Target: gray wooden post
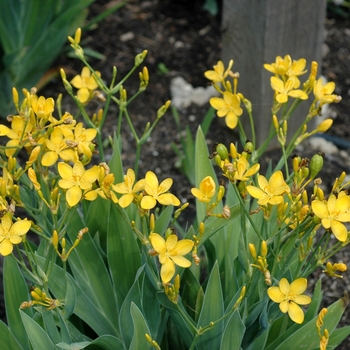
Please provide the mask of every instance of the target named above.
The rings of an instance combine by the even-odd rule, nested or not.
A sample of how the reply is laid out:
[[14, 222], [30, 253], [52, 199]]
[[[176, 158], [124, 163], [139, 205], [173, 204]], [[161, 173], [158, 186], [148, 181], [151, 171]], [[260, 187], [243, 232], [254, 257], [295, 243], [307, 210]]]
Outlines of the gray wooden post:
[[[222, 36], [223, 48], [222, 57], [226, 66], [230, 59], [234, 59], [233, 71], [241, 73], [238, 85], [238, 92], [242, 92], [253, 104], [253, 113], [256, 124], [257, 143], [261, 144], [266, 138], [271, 122], [271, 110], [273, 94], [270, 84], [270, 78], [272, 74], [263, 68], [263, 64], [275, 62], [276, 55], [284, 57], [287, 53], [295, 60], [301, 58], [306, 58], [308, 72], [300, 80], [305, 81], [310, 71], [311, 60], [316, 60], [319, 64], [318, 74], [320, 74], [322, 47], [324, 36], [324, 26], [326, 6], [326, 0], [309, 0], [305, 1], [281, 0], [224, 0], [223, 5]], [[307, 114], [307, 107], [293, 114], [288, 125], [288, 133], [295, 131]], [[248, 119], [244, 114], [242, 120], [245, 130], [249, 130]]]

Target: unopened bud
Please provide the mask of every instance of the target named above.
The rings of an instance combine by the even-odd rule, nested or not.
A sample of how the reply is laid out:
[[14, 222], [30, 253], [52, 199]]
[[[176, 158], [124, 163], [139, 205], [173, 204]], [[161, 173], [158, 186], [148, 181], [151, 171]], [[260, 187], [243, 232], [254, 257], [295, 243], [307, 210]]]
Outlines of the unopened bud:
[[159, 119], [165, 114], [171, 103], [171, 102], [169, 99], [162, 107], [161, 106], [157, 112], [157, 119]]
[[317, 131], [322, 133], [327, 131], [332, 125], [333, 124], [333, 120], [331, 119], [327, 119], [325, 120], [318, 125], [317, 130]]
[[229, 159], [228, 158], [228, 151], [226, 147], [226, 146], [221, 143], [219, 143], [216, 147], [216, 151], [221, 158], [223, 160]]
[[137, 55], [136, 54], [135, 61], [135, 66], [139, 66], [144, 60], [147, 54], [147, 50], [144, 50], [143, 52]]
[[256, 249], [254, 244], [250, 243], [248, 244], [250, 253], [254, 260], [258, 259], [257, 258], [257, 254]]
[[81, 39], [81, 35], [82, 33], [81, 28], [77, 28], [76, 32], [75, 33], [74, 40], [76, 44], [79, 44]]
[[237, 157], [237, 150], [234, 144], [232, 142], [230, 145], [230, 154], [233, 159], [236, 159]]
[[58, 248], [58, 242], [59, 238], [58, 234], [56, 230], [54, 230], [53, 233], [51, 240], [52, 242], [52, 244], [56, 250], [57, 246]]
[[260, 252], [261, 256], [265, 258], [267, 255], [268, 250], [266, 241], [262, 241], [261, 243]]
[[323, 157], [321, 154], [317, 154], [313, 156], [310, 162], [309, 169], [310, 167], [310, 179], [314, 179], [323, 167]]

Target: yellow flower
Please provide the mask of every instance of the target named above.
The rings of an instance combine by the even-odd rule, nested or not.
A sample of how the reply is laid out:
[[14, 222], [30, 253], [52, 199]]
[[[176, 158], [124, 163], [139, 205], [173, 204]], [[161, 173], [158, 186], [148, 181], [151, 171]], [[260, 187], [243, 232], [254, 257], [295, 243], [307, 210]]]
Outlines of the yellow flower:
[[344, 192], [340, 192], [338, 198], [332, 193], [329, 197], [327, 203], [319, 200], [314, 200], [311, 204], [312, 209], [314, 213], [317, 217], [321, 219], [322, 226], [326, 229], [330, 228], [337, 239], [342, 242], [346, 241], [348, 237], [348, 231], [346, 227], [342, 222], [350, 222], [350, 198]]
[[290, 56], [291, 55], [286, 55], [283, 59], [281, 56], [277, 56], [275, 60], [275, 63], [269, 64], [264, 64], [264, 68], [274, 74], [282, 76], [286, 74], [288, 70], [292, 67], [292, 60]]
[[69, 147], [73, 147], [77, 149], [79, 155], [84, 155], [87, 163], [92, 157], [92, 153], [91, 149], [92, 141], [96, 136], [98, 130], [91, 128], [86, 129], [83, 127], [83, 123], [79, 122], [81, 123], [76, 124], [74, 130], [74, 134], [72, 129], [67, 127], [62, 130], [65, 137], [65, 142]]
[[[288, 69], [286, 75], [287, 73], [288, 77], [296, 77], [304, 74], [308, 71], [306, 69], [305, 71], [306, 62], [307, 61], [303, 58], [300, 59], [295, 61], [294, 60], [290, 68]], [[295, 79], [295, 83], [294, 88], [298, 88], [300, 86], [300, 82], [299, 79]]]
[[167, 178], [160, 183], [160, 186], [157, 177], [152, 171], [147, 171], [145, 178], [145, 187], [146, 195], [142, 198], [140, 206], [144, 209], [153, 209], [156, 205], [157, 201], [163, 205], [171, 205], [176, 206], [180, 205], [180, 201], [177, 197], [170, 193], [166, 193], [172, 185], [173, 181], [171, 178]]
[[210, 98], [210, 103], [213, 108], [217, 110], [218, 117], [226, 117], [225, 120], [226, 123], [229, 128], [233, 129], [237, 126], [238, 122], [238, 117], [244, 112], [240, 106], [240, 99], [237, 94], [232, 94], [231, 92], [225, 91], [223, 94], [223, 98], [216, 97]]
[[135, 181], [135, 174], [133, 170], [134, 169], [129, 169], [128, 168], [127, 173], [124, 177], [124, 182], [116, 184], [117, 185], [112, 185], [113, 190], [118, 193], [122, 194], [122, 195], [119, 199], [119, 205], [123, 208], [124, 208], [130, 205], [134, 199], [137, 193], [143, 190], [145, 186], [145, 181], [144, 179], [140, 180], [134, 185]]
[[233, 60], [230, 60], [229, 65], [226, 71], [225, 70], [224, 65], [222, 61], [218, 61], [217, 65], [215, 65], [213, 66], [214, 70], [209, 70], [204, 73], [205, 77], [215, 83], [217, 83], [223, 81], [228, 75], [230, 71], [233, 64]]
[[283, 195], [290, 192], [290, 188], [285, 182], [281, 171], [277, 171], [273, 173], [269, 181], [262, 175], [258, 175], [258, 182], [260, 189], [254, 186], [247, 186], [247, 190], [249, 194], [253, 197], [258, 199], [258, 205], [265, 205], [269, 204], [273, 205], [277, 205], [283, 202]]
[[26, 219], [24, 220], [19, 220], [14, 223], [13, 224], [11, 219], [8, 215], [4, 215], [1, 220], [0, 231], [0, 255], [6, 256], [12, 253], [13, 249], [13, 244], [18, 244], [22, 242], [22, 236], [26, 234], [29, 230], [31, 226], [31, 222]]
[[314, 86], [313, 91], [315, 98], [320, 102], [320, 106], [338, 101], [341, 97], [337, 95], [333, 94], [333, 93], [335, 89], [335, 83], [333, 82], [323, 83], [323, 82], [322, 78], [319, 78], [316, 82]]
[[193, 188], [192, 187], [191, 192], [200, 202], [209, 203], [214, 195], [215, 195], [216, 185], [212, 177], [210, 176], [206, 176], [201, 182], [199, 186], [199, 188]]
[[12, 156], [13, 156], [20, 144], [28, 139], [28, 133], [30, 133], [31, 132], [33, 128], [32, 124], [28, 121], [25, 122], [24, 119], [19, 116], [13, 116], [12, 119], [13, 117], [11, 124], [11, 129], [6, 135], [7, 137], [11, 139], [11, 140], [7, 142], [6, 146], [5, 153], [7, 157]]
[[194, 246], [194, 242], [191, 240], [185, 239], [178, 241], [178, 237], [174, 234], [169, 235], [165, 242], [163, 237], [156, 233], [152, 233], [149, 237], [151, 243], [154, 249], [159, 255], [159, 261], [162, 266], [160, 272], [161, 278], [164, 283], [168, 283], [175, 274], [175, 264], [181, 267], [186, 268], [191, 266], [191, 262], [183, 256], [190, 252]]
[[[74, 162], [78, 160], [76, 153], [73, 149], [69, 148], [65, 140], [63, 132], [63, 128], [58, 127], [53, 130], [50, 136], [50, 138], [45, 140], [45, 144], [48, 150], [48, 151], [44, 153], [41, 160], [41, 164], [44, 166], [51, 166], [55, 164], [58, 160], [60, 158], [65, 161], [72, 161]], [[69, 130], [71, 129], [65, 128]]]
[[310, 304], [311, 300], [309, 296], [303, 294], [307, 287], [307, 280], [304, 278], [295, 279], [290, 285], [286, 278], [282, 278], [279, 283], [279, 287], [275, 286], [271, 287], [267, 290], [268, 295], [273, 302], [279, 303], [279, 307], [282, 313], [288, 313], [289, 317], [296, 323], [301, 324], [304, 320], [304, 314], [302, 308], [298, 305], [306, 305]]
[[290, 77], [285, 83], [279, 78], [275, 77], [271, 77], [270, 80], [272, 89], [276, 91], [276, 100], [280, 103], [286, 103], [288, 100], [288, 96], [295, 98], [299, 98], [303, 100], [307, 100], [308, 96], [304, 91], [300, 90], [295, 90], [294, 87], [295, 83], [296, 85], [295, 77]]
[[[89, 68], [85, 66], [82, 70], [81, 75], [77, 75], [71, 80], [71, 84], [76, 88], [78, 89], [77, 96], [81, 103], [86, 103], [89, 99], [92, 91], [97, 90], [98, 86], [93, 76], [92, 76]], [[96, 75], [100, 76], [100, 72], [96, 71]]]
[[45, 99], [43, 96], [37, 97], [37, 95], [32, 95], [30, 99], [31, 101], [31, 105], [33, 110], [39, 119], [42, 119], [47, 120], [51, 115], [54, 110], [54, 102], [53, 98], [49, 98]]
[[248, 181], [250, 177], [258, 172], [260, 168], [260, 164], [255, 164], [251, 167], [249, 167], [249, 163], [247, 159], [245, 157], [241, 156], [236, 165], [237, 167], [237, 171], [235, 172], [234, 179], [237, 181], [244, 181], [242, 182]]
[[67, 189], [66, 196], [67, 203], [72, 207], [76, 205], [81, 199], [83, 195], [83, 191], [91, 189], [94, 182], [98, 179], [99, 171], [98, 166], [94, 166], [87, 170], [85, 170], [83, 164], [79, 162], [76, 162], [73, 167], [65, 163], [61, 162], [58, 165], [58, 172], [62, 179], [59, 180], [58, 184], [62, 189]]

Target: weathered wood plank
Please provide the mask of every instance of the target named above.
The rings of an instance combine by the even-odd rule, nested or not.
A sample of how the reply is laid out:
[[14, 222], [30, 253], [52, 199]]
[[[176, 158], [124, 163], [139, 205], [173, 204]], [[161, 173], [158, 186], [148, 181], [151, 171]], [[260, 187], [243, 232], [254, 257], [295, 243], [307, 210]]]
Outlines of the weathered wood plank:
[[[324, 37], [324, 25], [326, 6], [326, 0], [310, 0], [304, 1], [276, 0], [224, 0], [223, 7], [223, 48], [222, 57], [226, 65], [230, 59], [234, 59], [233, 71], [238, 71], [241, 77], [238, 84], [238, 90], [253, 103], [253, 109], [254, 117], [257, 122], [257, 141], [259, 145], [266, 138], [271, 120], [271, 109], [273, 93], [270, 87], [270, 73], [263, 69], [263, 63], [273, 63], [277, 54], [283, 57], [288, 53], [293, 59], [306, 58], [308, 71], [312, 60], [321, 63], [322, 45]], [[289, 131], [295, 130], [307, 113], [308, 107], [298, 111], [289, 124]], [[247, 131], [248, 129], [248, 118], [241, 117]]]

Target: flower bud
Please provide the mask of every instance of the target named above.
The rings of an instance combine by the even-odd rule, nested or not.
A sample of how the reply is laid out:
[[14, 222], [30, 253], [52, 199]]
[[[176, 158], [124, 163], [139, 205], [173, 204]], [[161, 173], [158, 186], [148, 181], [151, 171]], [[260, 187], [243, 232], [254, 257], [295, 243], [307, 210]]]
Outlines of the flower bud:
[[158, 109], [157, 114], [157, 119], [159, 119], [165, 114], [171, 103], [171, 102], [169, 99], [165, 104]]
[[310, 179], [314, 179], [318, 173], [319, 173], [323, 166], [323, 157], [321, 154], [317, 154], [313, 156], [310, 162], [310, 167], [309, 165], [310, 171]]
[[74, 40], [76, 44], [79, 44], [81, 39], [81, 35], [82, 33], [81, 28], [77, 28], [76, 32], [75, 33]]
[[19, 98], [17, 89], [14, 86], [12, 89], [12, 95], [14, 104], [18, 109]]
[[265, 258], [267, 255], [268, 250], [267, 246], [266, 241], [262, 241], [261, 243], [260, 252], [261, 256]]
[[224, 160], [228, 159], [229, 155], [228, 156], [228, 151], [226, 147], [226, 146], [221, 143], [219, 143], [216, 147], [216, 152], [218, 153], [222, 160]]
[[147, 54], [147, 50], [144, 50], [143, 52], [137, 55], [136, 54], [135, 61], [135, 66], [139, 66], [142, 63], [145, 58]]
[[230, 154], [233, 159], [236, 159], [237, 157], [237, 150], [234, 144], [232, 142], [230, 145]]
[[321, 133], [325, 132], [332, 126], [333, 122], [333, 120], [331, 119], [325, 119], [324, 121], [319, 124], [317, 128], [317, 132], [321, 132]]
[[257, 256], [257, 254], [256, 249], [254, 244], [250, 243], [248, 244], [250, 253], [254, 260], [256, 260]]

